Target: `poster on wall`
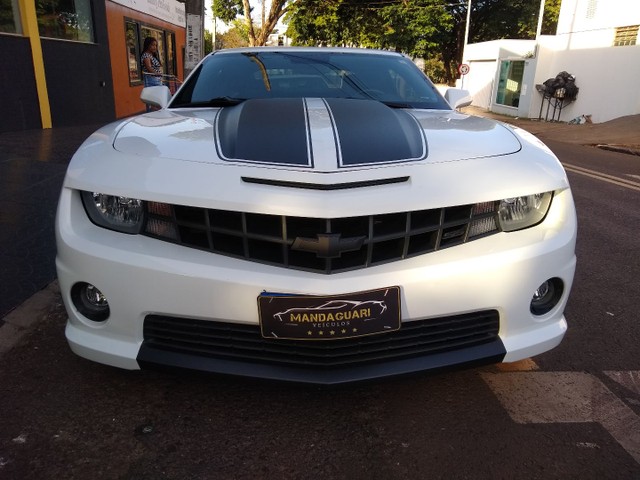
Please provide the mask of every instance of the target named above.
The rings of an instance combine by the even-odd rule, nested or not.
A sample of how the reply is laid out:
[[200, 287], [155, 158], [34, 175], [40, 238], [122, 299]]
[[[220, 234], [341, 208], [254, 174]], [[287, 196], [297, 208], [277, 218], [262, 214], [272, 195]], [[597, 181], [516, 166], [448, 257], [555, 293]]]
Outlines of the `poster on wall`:
[[194, 69], [202, 57], [203, 46], [202, 29], [202, 15], [187, 14], [186, 30], [185, 63], [184, 67], [186, 71], [185, 74]]

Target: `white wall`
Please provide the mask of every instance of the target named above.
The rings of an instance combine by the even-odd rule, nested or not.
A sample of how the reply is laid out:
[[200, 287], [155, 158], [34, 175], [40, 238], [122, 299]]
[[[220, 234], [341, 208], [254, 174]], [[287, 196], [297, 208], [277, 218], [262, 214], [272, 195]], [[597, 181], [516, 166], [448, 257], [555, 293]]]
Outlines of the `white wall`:
[[640, 25], [640, 0], [563, 0], [561, 7], [556, 35], [566, 43], [566, 47], [574, 50], [588, 48], [608, 47], [613, 46], [616, 28], [620, 27]]
[[[613, 46], [615, 27], [640, 25], [640, 0], [562, 0], [557, 36], [540, 36], [538, 50], [535, 58], [529, 58], [535, 50], [535, 40], [499, 40], [467, 45], [464, 54], [464, 62], [471, 66], [470, 74], [466, 76], [464, 85], [474, 97], [473, 105], [508, 115], [538, 118], [542, 101], [542, 97], [534, 87], [564, 70], [576, 77], [576, 84], [580, 90], [576, 101], [564, 107], [560, 121], [568, 121], [580, 115], [590, 114], [594, 122], [599, 123], [623, 116], [640, 114], [640, 45], [630, 46]], [[527, 94], [521, 95], [519, 108], [495, 105], [495, 87], [500, 66], [499, 59], [525, 59], [527, 63], [523, 84]], [[541, 115], [545, 116], [546, 104]]]
[[465, 50], [463, 63], [470, 65], [470, 73], [464, 77], [464, 81], [457, 81], [458, 85], [470, 91], [473, 98], [472, 105], [486, 109], [492, 109], [498, 113], [503, 113], [513, 116], [528, 115], [528, 97], [532, 84], [525, 87], [526, 95], [521, 95], [520, 108], [492, 106], [495, 96], [495, 87], [499, 70], [499, 59], [523, 59], [523, 57], [533, 55], [535, 47], [535, 42], [531, 40], [496, 40], [474, 44], [469, 44]]
[[471, 60], [467, 62], [470, 67], [470, 73], [463, 78], [458, 84], [462, 88], [466, 89], [471, 93], [473, 100], [472, 105], [482, 108], [486, 110], [490, 109], [494, 93], [494, 88], [496, 72], [498, 68], [497, 60], [488, 59], [486, 60]]
[[[566, 71], [576, 77], [576, 85], [580, 88], [577, 100], [563, 110], [561, 121], [568, 121], [580, 115], [591, 114], [594, 122], [599, 123], [623, 116], [632, 115], [640, 113], [640, 53], [640, 45], [632, 46], [594, 48], [573, 50], [565, 50], [563, 40], [552, 37], [542, 37], [541, 46], [534, 84], [540, 84], [549, 78], [555, 77], [560, 71]], [[542, 96], [533, 99], [529, 113], [529, 117], [538, 117]]]
[[[598, 30], [607, 29], [615, 29], [615, 27], [631, 26], [640, 24], [640, 0], [562, 0], [556, 35], [560, 36], [572, 33], [590, 32], [592, 36], [598, 36]], [[610, 47], [611, 43], [598, 45]], [[586, 41], [594, 41], [589, 39], [585, 37]]]
[[513, 40], [506, 39], [502, 40], [496, 40], [473, 44], [468, 44], [465, 49], [463, 63], [467, 63], [472, 60], [481, 60], [512, 57], [523, 57], [534, 53], [535, 45], [535, 41], [531, 40]]
[[[640, 81], [640, 45], [630, 46], [613, 46], [616, 27], [640, 25], [640, 0], [562, 0], [556, 36], [540, 37], [541, 48], [535, 80], [536, 85], [564, 70], [576, 76], [576, 84], [580, 89], [577, 100], [564, 110], [561, 120], [566, 121], [583, 114], [591, 114], [594, 122], [602, 122], [618, 117], [640, 113], [640, 90], [637, 86]], [[541, 97], [532, 102], [531, 112], [539, 111]]]

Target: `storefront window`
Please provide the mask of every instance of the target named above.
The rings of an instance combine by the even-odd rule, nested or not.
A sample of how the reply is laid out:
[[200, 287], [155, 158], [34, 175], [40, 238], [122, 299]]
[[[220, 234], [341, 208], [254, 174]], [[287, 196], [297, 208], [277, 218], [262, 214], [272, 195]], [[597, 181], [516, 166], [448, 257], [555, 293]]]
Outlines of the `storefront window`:
[[525, 62], [521, 61], [504, 60], [501, 63], [496, 99], [497, 104], [514, 107], [518, 107], [521, 92]]
[[163, 65], [163, 73], [165, 69], [166, 51], [164, 37], [164, 32], [161, 30], [155, 29], [144, 25], [140, 27], [141, 35], [141, 44], [143, 44], [145, 38], [150, 37], [154, 38], [157, 42], [158, 46], [158, 54], [161, 61]]
[[175, 45], [175, 35], [172, 33], [167, 33], [166, 38], [167, 36], [167, 46], [166, 69], [166, 73], [170, 75], [176, 75]]
[[0, 32], [9, 33], [22, 33], [18, 5], [18, 0], [0, 0]]
[[139, 47], [140, 43], [137, 23], [130, 21], [125, 21], [125, 29], [128, 69], [129, 78], [130, 84], [141, 83], [140, 58], [141, 53]]
[[46, 37], [87, 42], [93, 42], [94, 38], [93, 33], [93, 21], [91, 9], [90, 0], [36, 0], [36, 11], [38, 19], [38, 24], [39, 32], [42, 37]]
[[142, 72], [141, 57], [145, 38], [152, 37], [157, 41], [159, 58], [162, 63], [162, 72], [166, 75], [177, 75], [176, 58], [175, 35], [172, 31], [167, 31], [137, 22], [131, 19], [125, 19], [125, 43], [126, 43], [129, 80], [130, 85], [135, 86], [142, 84]]

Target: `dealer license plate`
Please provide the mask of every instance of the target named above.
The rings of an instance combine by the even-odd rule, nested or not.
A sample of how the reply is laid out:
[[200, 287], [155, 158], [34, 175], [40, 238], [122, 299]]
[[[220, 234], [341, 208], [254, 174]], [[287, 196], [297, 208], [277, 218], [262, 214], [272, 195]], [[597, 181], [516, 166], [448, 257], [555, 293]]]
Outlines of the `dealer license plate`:
[[258, 298], [258, 304], [262, 337], [277, 339], [316, 340], [334, 340], [390, 332], [400, 329], [400, 317], [399, 286], [393, 286], [375, 290], [328, 296], [315, 296], [263, 293]]

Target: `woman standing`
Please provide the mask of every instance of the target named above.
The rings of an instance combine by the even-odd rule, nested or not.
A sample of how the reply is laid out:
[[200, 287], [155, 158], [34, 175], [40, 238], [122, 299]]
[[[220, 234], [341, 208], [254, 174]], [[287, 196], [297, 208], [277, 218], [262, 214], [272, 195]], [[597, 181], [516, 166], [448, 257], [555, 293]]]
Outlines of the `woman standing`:
[[152, 37], [146, 37], [143, 46], [143, 52], [141, 56], [144, 84], [145, 87], [162, 85], [162, 64], [158, 55], [158, 44], [156, 39]]

